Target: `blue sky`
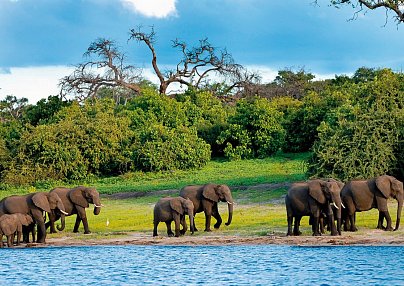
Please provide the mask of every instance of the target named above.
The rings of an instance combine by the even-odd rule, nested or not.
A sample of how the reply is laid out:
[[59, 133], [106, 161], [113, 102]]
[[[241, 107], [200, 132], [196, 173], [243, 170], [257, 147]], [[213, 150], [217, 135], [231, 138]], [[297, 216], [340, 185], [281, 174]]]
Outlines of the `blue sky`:
[[31, 103], [58, 92], [57, 83], [61, 77], [70, 74], [72, 65], [83, 61], [83, 55], [90, 43], [99, 37], [115, 40], [128, 55], [130, 62], [145, 68], [145, 75], [153, 79], [150, 69], [150, 57], [147, 49], [135, 42], [127, 42], [129, 29], [142, 25], [146, 31], [152, 24], [157, 34], [156, 47], [159, 63], [166, 66], [175, 65], [178, 60], [178, 54], [171, 46], [171, 40], [178, 38], [190, 44], [196, 44], [198, 40], [207, 37], [214, 46], [226, 48], [238, 62], [254, 70], [262, 71], [263, 82], [271, 81], [281, 68], [303, 68], [321, 78], [332, 77], [336, 74], [352, 74], [358, 67], [388, 67], [398, 71], [404, 67], [404, 55], [403, 26], [397, 26], [391, 18], [385, 26], [385, 12], [381, 10], [360, 14], [355, 21], [347, 21], [355, 14], [352, 8], [337, 9], [329, 6], [329, 0], [318, 0], [319, 6], [312, 5], [312, 0], [117, 0], [0, 0], [0, 99], [10, 94], [20, 97], [27, 97]]

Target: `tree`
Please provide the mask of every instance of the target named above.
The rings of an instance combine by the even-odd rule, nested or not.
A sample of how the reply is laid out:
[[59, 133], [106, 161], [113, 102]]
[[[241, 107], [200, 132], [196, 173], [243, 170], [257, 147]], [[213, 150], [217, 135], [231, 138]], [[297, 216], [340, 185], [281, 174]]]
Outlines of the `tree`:
[[89, 61], [79, 64], [71, 75], [64, 77], [60, 82], [61, 90], [60, 95], [65, 98], [67, 94], [72, 93], [76, 95], [77, 99], [82, 101], [89, 97], [93, 98], [97, 96], [99, 89], [103, 87], [108, 87], [116, 89], [123, 96], [127, 98], [140, 92], [140, 87], [137, 83], [141, 78], [139, 69], [132, 65], [125, 65], [125, 55], [117, 49], [115, 42], [104, 38], [98, 38], [95, 42], [91, 43], [87, 51], [84, 56], [91, 59]]
[[[335, 7], [339, 7], [343, 5], [351, 5], [356, 10], [354, 17], [356, 18], [357, 14], [363, 12], [365, 9], [374, 10], [381, 8], [384, 8], [386, 12], [386, 20], [389, 12], [392, 12], [397, 23], [399, 24], [404, 22], [404, 0], [355, 0], [357, 1], [349, 0], [331, 0], [331, 4], [335, 6]], [[319, 1], [315, 1], [316, 3]]]
[[182, 56], [175, 69], [162, 72], [157, 63], [157, 54], [154, 46], [155, 40], [155, 32], [153, 26], [149, 33], [142, 32], [140, 28], [136, 29], [131, 29], [130, 34], [130, 39], [145, 43], [151, 52], [152, 56], [152, 67], [160, 82], [159, 93], [166, 94], [168, 86], [173, 83], [177, 83], [198, 89], [205, 87], [210, 84], [209, 77], [213, 72], [226, 79], [231, 81], [227, 88], [227, 92], [235, 88], [242, 88], [253, 80], [257, 80], [258, 76], [252, 73], [247, 72], [240, 64], [236, 64], [230, 53], [225, 49], [219, 49], [214, 47], [206, 38], [199, 41], [199, 45], [192, 47], [188, 47], [188, 44], [178, 39], [173, 40], [173, 48], [178, 48]]
[[19, 119], [23, 113], [23, 112], [26, 107], [28, 102], [28, 98], [21, 98], [19, 99], [14, 96], [11, 95], [7, 95], [5, 99], [0, 101], [0, 122], [2, 122], [15, 119]]

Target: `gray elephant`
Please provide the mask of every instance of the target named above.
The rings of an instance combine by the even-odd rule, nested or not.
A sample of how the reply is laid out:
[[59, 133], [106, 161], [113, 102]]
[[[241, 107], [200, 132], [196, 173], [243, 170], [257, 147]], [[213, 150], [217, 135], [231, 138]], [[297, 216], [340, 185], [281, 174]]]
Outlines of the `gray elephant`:
[[[398, 204], [397, 215], [395, 230], [399, 229], [401, 213], [403, 204], [403, 183], [392, 176], [383, 175], [376, 178], [365, 180], [353, 180], [345, 184], [345, 185], [341, 192], [342, 200], [346, 207], [344, 214], [345, 222], [344, 229], [352, 231], [357, 231], [357, 228], [355, 224], [355, 212], [360, 212], [369, 210], [376, 207], [379, 211], [378, 228], [382, 228], [389, 231], [393, 230], [392, 225], [392, 221], [388, 210], [388, 206], [387, 202], [389, 198], [393, 198], [397, 200]], [[385, 217], [388, 225], [384, 228], [382, 224]]]
[[[175, 223], [175, 236], [179, 237], [181, 233], [183, 235], [187, 231], [187, 227], [185, 217], [186, 213], [189, 215], [190, 225], [191, 232], [194, 233], [194, 206], [191, 200], [180, 197], [175, 197], [173, 198], [169, 197], [160, 199], [156, 204], [154, 208], [154, 223], [153, 236], [158, 236], [157, 229], [159, 222], [165, 222], [167, 227], [167, 232], [168, 236], [174, 236], [174, 234], [171, 229], [171, 222], [174, 221]], [[180, 231], [180, 224], [184, 227]]]
[[[341, 211], [342, 205], [340, 195], [342, 185], [338, 184], [336, 180], [324, 180], [318, 179], [300, 183], [294, 183], [289, 189], [285, 199], [287, 215], [288, 229], [287, 235], [299, 235], [302, 233], [299, 231], [300, 221], [303, 216], [310, 216], [314, 236], [321, 235], [319, 228], [319, 221], [321, 212], [326, 212], [328, 217], [328, 222], [331, 227], [331, 235], [341, 235]], [[292, 230], [293, 218], [295, 219], [294, 224], [293, 233]], [[337, 221], [337, 226], [335, 226], [335, 218]]]
[[21, 241], [22, 229], [23, 226], [27, 226], [33, 223], [33, 220], [31, 216], [27, 214], [15, 213], [17, 214], [5, 214], [0, 217], [0, 247], [3, 247], [2, 239], [5, 234], [7, 238], [7, 243], [8, 247], [13, 247], [15, 232], [17, 235], [17, 245], [19, 245]]
[[51, 213], [51, 212], [56, 210], [61, 212], [62, 223], [64, 223], [65, 215], [66, 214], [64, 206], [60, 198], [57, 194], [52, 194], [45, 192], [39, 192], [21, 196], [10, 196], [3, 199], [0, 203], [0, 216], [7, 214], [21, 213], [24, 214], [30, 214], [38, 227], [37, 242], [40, 243], [45, 243], [46, 233], [44, 214], [43, 212]]
[[[74, 228], [73, 232], [78, 232], [79, 226], [82, 220], [84, 228], [84, 233], [87, 234], [91, 233], [89, 228], [85, 209], [89, 207], [89, 204], [94, 204], [94, 209], [93, 211], [94, 215], [99, 215], [102, 206], [99, 193], [95, 188], [79, 186], [75, 188], [67, 188], [59, 187], [54, 189], [49, 192], [54, 193], [58, 195], [61, 199], [65, 207], [65, 211], [67, 212], [66, 216], [77, 214]], [[52, 212], [49, 217], [50, 222], [46, 223], [46, 227], [50, 227], [50, 233], [56, 233], [54, 224], [60, 217], [60, 213], [56, 211], [57, 212]], [[58, 227], [58, 230], [62, 231], [65, 227], [63, 220], [61, 227]]]
[[[218, 208], [218, 201], [227, 202], [228, 206], [228, 221], [225, 223], [227, 226], [231, 224], [233, 213], [233, 207], [234, 203], [231, 192], [230, 188], [226, 185], [222, 184], [214, 184], [211, 183], [203, 185], [192, 185], [184, 187], [180, 192], [181, 197], [190, 199], [194, 205], [194, 214], [204, 211], [205, 215], [205, 231], [211, 231], [210, 227], [212, 215], [217, 221], [213, 228], [219, 228], [222, 222], [222, 219], [219, 213]], [[196, 226], [194, 231], [197, 231]]]

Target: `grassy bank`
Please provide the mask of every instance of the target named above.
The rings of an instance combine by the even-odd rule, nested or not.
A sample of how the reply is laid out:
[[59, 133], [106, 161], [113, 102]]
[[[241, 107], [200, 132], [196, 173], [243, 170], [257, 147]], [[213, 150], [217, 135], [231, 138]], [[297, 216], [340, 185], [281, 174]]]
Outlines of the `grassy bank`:
[[[281, 154], [275, 157], [259, 160], [248, 160], [231, 162], [223, 161], [213, 161], [200, 170], [167, 172], [163, 173], [134, 173], [112, 178], [106, 178], [77, 183], [95, 186], [102, 194], [102, 202], [105, 206], [99, 216], [94, 216], [91, 209], [87, 209], [89, 225], [93, 233], [89, 235], [84, 235], [82, 225], [79, 234], [73, 234], [72, 231], [76, 216], [66, 217], [66, 228], [62, 233], [50, 234], [49, 237], [73, 236], [80, 239], [103, 238], [125, 235], [129, 232], [139, 232], [151, 236], [153, 225], [153, 206], [164, 194], [152, 192], [158, 190], [175, 190], [170, 194], [175, 195], [179, 189], [188, 184], [203, 184], [207, 182], [225, 183], [232, 187], [233, 196], [236, 202], [232, 224], [213, 231], [215, 235], [259, 236], [270, 234], [284, 235], [287, 229], [286, 214], [284, 199], [287, 189], [287, 183], [306, 179], [305, 172], [305, 164], [308, 154]], [[360, 230], [356, 235], [362, 234], [376, 226], [378, 213], [376, 209], [357, 214], [357, 223]], [[48, 191], [59, 184], [40, 184], [34, 187], [15, 189], [6, 189], [1, 192], [2, 197], [15, 193], [25, 193], [29, 191]], [[142, 192], [142, 196], [135, 198], [119, 199], [109, 195], [122, 192]], [[197, 214], [195, 221], [199, 231], [194, 235], [199, 236], [210, 235], [202, 231], [204, 227], [204, 214]], [[308, 218], [304, 217], [301, 223], [301, 229], [304, 235], [311, 235], [311, 229], [308, 223]], [[218, 207], [224, 222], [227, 220], [227, 206], [221, 202]], [[395, 222], [396, 201], [391, 201], [389, 206], [391, 215]], [[160, 236], [166, 236], [166, 227], [162, 222], [159, 226], [159, 232]], [[392, 235], [404, 235], [403, 226], [400, 230]]]
[[24, 194], [29, 192], [42, 191], [49, 191], [53, 188], [59, 186], [74, 186], [81, 185], [94, 186], [102, 194], [111, 194], [123, 192], [146, 192], [160, 190], [175, 189], [179, 189], [186, 185], [193, 184], [204, 184], [208, 182], [222, 183], [231, 186], [248, 186], [266, 183], [275, 183], [299, 181], [305, 179], [306, 161], [309, 157], [309, 153], [291, 154], [283, 154], [283, 153], [270, 158], [236, 161], [226, 161], [214, 160], [209, 162], [205, 167], [196, 170], [180, 171], [173, 171], [152, 173], [136, 172], [114, 177], [91, 179], [85, 181], [66, 184], [62, 182], [46, 182], [38, 183], [33, 186], [16, 188], [17, 187], [4, 187], [0, 192], [0, 198], [14, 194]]

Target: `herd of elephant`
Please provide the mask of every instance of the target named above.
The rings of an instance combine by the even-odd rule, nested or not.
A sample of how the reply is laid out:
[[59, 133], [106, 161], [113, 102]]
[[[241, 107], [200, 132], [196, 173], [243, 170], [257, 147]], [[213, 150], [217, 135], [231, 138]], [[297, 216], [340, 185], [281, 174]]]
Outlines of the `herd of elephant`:
[[[85, 233], [90, 233], [87, 220], [85, 208], [88, 208], [90, 203], [94, 205], [94, 214], [99, 215], [102, 206], [99, 193], [93, 188], [80, 186], [75, 188], [56, 188], [48, 192], [38, 192], [20, 196], [14, 195], [5, 198], [0, 201], [0, 247], [3, 247], [2, 238], [6, 234], [8, 247], [12, 247], [17, 234], [17, 246], [21, 240], [21, 234], [24, 242], [29, 242], [29, 235], [32, 234], [32, 241], [35, 242], [35, 225], [37, 225], [37, 243], [45, 243], [46, 233], [46, 229], [50, 227], [50, 232], [55, 234], [55, 221], [61, 218], [61, 226], [57, 229], [63, 230], [65, 226], [65, 216], [77, 214], [75, 225], [73, 231], [77, 233], [81, 221], [83, 224]], [[46, 213], [48, 214], [49, 221], [45, 223]]]
[[[303, 216], [309, 216], [312, 227], [313, 235], [320, 235], [324, 230], [324, 224], [331, 231], [331, 235], [340, 235], [343, 223], [344, 230], [353, 231], [357, 230], [355, 223], [355, 213], [377, 208], [379, 212], [377, 228], [388, 230], [397, 230], [399, 226], [403, 202], [403, 183], [392, 176], [383, 175], [376, 178], [365, 180], [355, 180], [344, 183], [334, 179], [316, 179], [292, 184], [287, 193], [285, 200], [288, 228], [287, 235], [300, 235], [300, 221]], [[35, 224], [37, 228], [37, 243], [45, 243], [47, 227], [51, 233], [56, 233], [55, 222], [61, 218], [61, 225], [56, 228], [62, 231], [65, 227], [65, 217], [77, 214], [73, 232], [77, 232], [82, 221], [85, 234], [90, 233], [85, 209], [94, 204], [94, 214], [99, 215], [102, 206], [99, 193], [94, 188], [81, 186], [75, 188], [56, 188], [48, 192], [40, 192], [19, 196], [15, 195], [4, 198], [0, 202], [0, 247], [3, 247], [3, 235], [7, 235], [7, 246], [12, 247], [14, 243], [15, 235], [17, 235], [17, 246], [21, 241], [22, 234], [24, 242], [29, 242], [30, 235], [35, 243]], [[181, 189], [178, 197], [168, 197], [160, 199], [154, 206], [153, 236], [158, 236], [157, 227], [160, 222], [166, 223], [168, 237], [184, 235], [187, 230], [186, 215], [189, 216], [191, 234], [197, 230], [194, 220], [195, 213], [204, 212], [205, 216], [205, 231], [211, 231], [211, 216], [217, 219], [214, 228], [219, 228], [222, 222], [218, 209], [218, 202], [227, 202], [229, 215], [226, 225], [230, 225], [232, 221], [234, 201], [230, 189], [227, 185], [210, 183], [203, 185], [190, 185]], [[398, 203], [396, 225], [393, 229], [387, 203], [389, 198], [395, 198]], [[174, 233], [171, 228], [171, 224], [174, 220], [175, 226]], [[49, 221], [45, 221], [48, 213]], [[386, 226], [382, 225], [386, 219]]]
[[[326, 224], [332, 235], [341, 235], [342, 223], [345, 231], [357, 231], [355, 219], [356, 212], [367, 211], [374, 208], [378, 209], [379, 213], [377, 228], [389, 231], [399, 229], [400, 220], [403, 203], [403, 183], [392, 176], [383, 175], [369, 180], [354, 180], [344, 183], [334, 179], [316, 179], [292, 184], [287, 193], [285, 200], [288, 228], [287, 235], [300, 235], [300, 221], [303, 216], [310, 216], [309, 222], [312, 226], [313, 235], [317, 236], [324, 232]], [[219, 228], [222, 222], [218, 209], [218, 201], [228, 202], [229, 218], [226, 226], [231, 223], [234, 202], [229, 187], [225, 185], [208, 184], [196, 186], [187, 186], [182, 189], [179, 197], [171, 198], [163, 198], [155, 205], [154, 214], [154, 225], [153, 236], [157, 236], [157, 227], [160, 222], [165, 222], [167, 226], [167, 232], [169, 236], [179, 236], [187, 231], [185, 215], [189, 215], [191, 233], [197, 230], [194, 221], [194, 215], [199, 212], [205, 212], [205, 231], [210, 231], [210, 223], [212, 215], [217, 221], [214, 228]], [[396, 225], [393, 230], [392, 221], [388, 209], [388, 198], [395, 198], [398, 203]], [[171, 221], [175, 221], [175, 234], [171, 229]], [[386, 226], [382, 225], [386, 219]]]

